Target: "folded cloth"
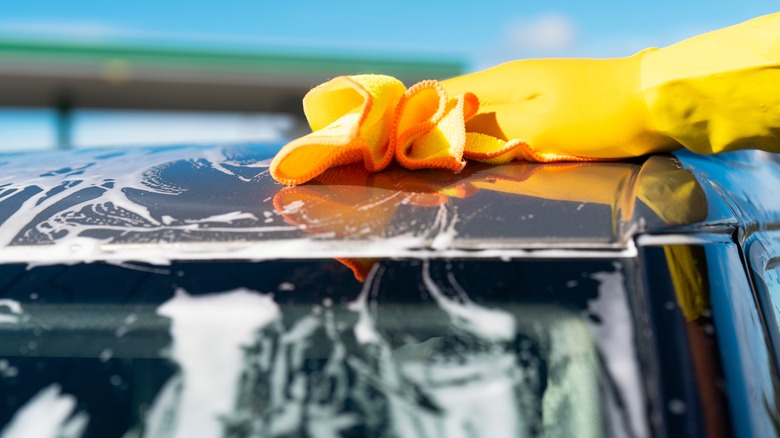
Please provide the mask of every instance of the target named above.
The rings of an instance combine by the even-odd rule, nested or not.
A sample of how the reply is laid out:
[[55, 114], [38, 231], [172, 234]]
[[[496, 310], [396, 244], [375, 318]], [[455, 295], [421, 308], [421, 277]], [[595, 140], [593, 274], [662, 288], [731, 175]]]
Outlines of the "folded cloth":
[[303, 184], [331, 167], [362, 161], [371, 172], [384, 169], [392, 160], [393, 150], [389, 148], [390, 125], [398, 102], [405, 90], [404, 84], [392, 77], [381, 75], [358, 75], [354, 76], [339, 76], [311, 90], [303, 99], [304, 113], [313, 132], [284, 146], [273, 160], [270, 169], [272, 177], [282, 183], [289, 185]]
[[439, 82], [432, 80], [428, 80], [416, 84], [404, 93], [397, 108], [389, 148], [394, 149], [396, 160], [403, 166], [410, 169], [429, 168], [444, 168], [458, 172], [467, 164], [463, 159], [466, 142], [465, 122], [476, 114], [479, 104], [476, 96], [471, 93], [464, 93], [451, 100]]
[[272, 162], [270, 170], [275, 180], [288, 185], [297, 185], [307, 182], [333, 167], [362, 162], [370, 173], [382, 170], [394, 159], [408, 169], [441, 168], [459, 172], [466, 164], [465, 158], [497, 164], [517, 159], [539, 162], [560, 161], [585, 161], [590, 159], [574, 156], [536, 153], [525, 141], [517, 139], [505, 141], [487, 134], [466, 132], [466, 122], [479, 112], [479, 99], [472, 93], [466, 92], [450, 98], [440, 82], [433, 80], [419, 82], [407, 90], [396, 78], [380, 75], [338, 76], [312, 90], [303, 98], [304, 112], [313, 132], [285, 145]]

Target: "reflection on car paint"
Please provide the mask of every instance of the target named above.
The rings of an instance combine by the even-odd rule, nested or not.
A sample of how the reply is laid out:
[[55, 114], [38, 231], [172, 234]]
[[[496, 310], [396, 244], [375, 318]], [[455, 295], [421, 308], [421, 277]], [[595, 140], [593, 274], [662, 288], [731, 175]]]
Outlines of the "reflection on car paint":
[[[461, 174], [393, 169], [375, 175], [343, 167], [304, 186], [287, 188], [274, 184], [266, 172], [268, 148], [251, 147], [144, 149], [123, 152], [83, 151], [67, 154], [68, 167], [36, 155], [0, 156], [0, 261], [28, 264], [0, 281], [2, 290], [38, 273], [35, 266], [106, 261], [145, 277], [173, 277], [177, 271], [134, 262], [168, 265], [183, 260], [249, 260], [337, 258], [366, 285], [346, 302], [320, 297], [301, 307], [282, 300], [312, 292], [313, 284], [287, 280], [277, 284], [275, 297], [245, 289], [213, 295], [179, 293], [159, 310], [172, 319], [170, 330], [154, 306], [136, 306], [131, 312], [88, 304], [52, 311], [37, 303], [37, 292], [4, 296], [0, 304], [0, 327], [19, 333], [18, 357], [0, 360], [0, 383], [14, 389], [1, 402], [17, 411], [7, 430], [25, 430], [27, 412], [57, 411], [44, 426], [63, 435], [78, 435], [102, 421], [89, 394], [67, 394], [35, 367], [69, 348], [84, 350], [69, 357], [109, 366], [131, 358], [131, 369], [166, 345], [170, 350], [168, 367], [155, 363], [155, 405], [124, 415], [121, 422], [135, 421], [127, 435], [191, 435], [180, 422], [237, 435], [388, 433], [406, 436], [453, 436], [482, 433], [643, 436], [658, 428], [658, 402], [673, 431], [698, 430], [697, 405], [669, 390], [660, 401], [643, 392], [638, 356], [650, 334], [631, 332], [631, 299], [626, 300], [624, 273], [638, 258], [632, 239], [640, 232], [639, 247], [660, 245], [680, 313], [689, 322], [708, 318], [711, 303], [735, 433], [745, 437], [776, 434], [779, 380], [765, 328], [773, 335], [771, 295], [759, 285], [754, 298], [742, 261], [753, 267], [755, 280], [772, 281], [775, 256], [762, 259], [753, 244], [771, 235], [780, 223], [780, 202], [774, 192], [780, 181], [778, 167], [767, 166], [766, 154], [750, 151], [705, 158], [684, 152], [632, 162], [560, 165], [471, 166]], [[619, 259], [617, 267], [562, 279], [555, 273], [537, 284], [565, 286], [598, 281], [598, 293], [571, 307], [547, 301], [524, 303], [523, 298], [541, 291], [526, 290], [499, 305], [487, 305], [489, 275], [466, 279], [455, 274], [453, 255], [469, 258], [473, 268], [498, 257], [514, 270], [532, 258], [601, 257], [600, 264]], [[226, 321], [247, 324], [225, 335], [221, 380], [210, 377], [216, 348], [206, 350], [202, 331], [178, 327], [222, 326]], [[87, 342], [91, 322], [78, 327], [79, 316], [102, 315], [118, 344], [64, 343], [57, 336], [76, 334]], [[404, 258], [401, 276], [413, 276], [411, 287], [391, 289], [391, 294], [427, 296], [387, 306], [386, 282], [401, 282], [387, 271], [393, 257]], [[238, 295], [255, 314], [235, 321], [209, 318]], [[124, 393], [133, 374], [115, 373], [100, 381]], [[203, 405], [193, 394], [208, 387], [221, 395]], [[207, 303], [208, 311], [175, 312], [185, 303]], [[69, 317], [68, 330], [48, 331], [44, 321], [56, 326]], [[2, 348], [16, 347], [13, 336], [0, 340]], [[35, 397], [22, 382], [35, 381]], [[694, 262], [706, 258], [706, 275]], [[655, 379], [648, 365], [645, 384]], [[341, 288], [325, 281], [317, 288]], [[688, 252], [700, 244], [704, 255]]]
[[746, 276], [737, 246], [733, 242], [714, 240], [710, 243], [687, 247], [664, 246], [663, 250], [669, 264], [671, 275], [688, 276], [687, 279], [674, 279], [673, 283], [680, 312], [690, 322], [711, 312], [725, 381], [725, 390], [730, 408], [732, 425], [737, 436], [772, 436], [778, 431], [771, 421], [777, 409], [774, 405], [777, 395], [773, 383], [777, 376], [772, 361], [771, 348], [762, 326], [761, 316]]
[[[674, 153], [701, 182], [706, 192], [714, 191], [719, 201], [708, 195], [712, 207], [725, 203], [729, 211], [721, 214], [735, 217], [742, 228], [751, 228], [757, 226], [765, 227], [771, 224], [780, 223], [780, 199], [777, 195], [777, 189], [780, 185], [780, 165], [769, 165], [772, 155], [761, 151], [719, 153], [717, 159], [704, 155], [698, 155], [689, 151], [679, 151]], [[775, 156], [774, 161], [779, 162]]]
[[272, 181], [265, 166], [273, 148], [260, 146], [223, 148], [140, 149], [120, 152], [82, 151], [66, 155], [69, 167], [59, 167], [60, 155], [44, 158], [34, 154], [0, 156], [0, 261], [46, 264], [90, 260], [139, 261], [166, 265], [171, 259], [232, 258], [262, 259], [305, 255], [314, 257], [388, 251], [468, 249], [513, 248], [627, 248], [633, 233], [703, 221], [708, 211], [703, 192], [691, 173], [670, 156], [654, 156], [641, 163], [589, 163], [546, 165], [517, 163], [501, 166], [474, 166], [457, 175], [441, 171], [413, 171], [397, 168], [374, 174], [349, 166], [330, 171], [306, 186], [285, 188]]

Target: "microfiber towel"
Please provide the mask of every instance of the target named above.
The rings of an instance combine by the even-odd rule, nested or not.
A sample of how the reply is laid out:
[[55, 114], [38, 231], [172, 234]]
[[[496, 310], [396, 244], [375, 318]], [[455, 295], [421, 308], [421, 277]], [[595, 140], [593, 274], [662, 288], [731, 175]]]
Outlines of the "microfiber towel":
[[466, 135], [465, 122], [476, 114], [479, 104], [477, 97], [471, 93], [465, 93], [449, 100], [446, 92], [438, 81], [429, 80], [418, 83], [405, 92], [398, 105], [396, 112], [390, 147], [395, 150], [395, 155], [397, 162], [408, 169], [431, 168], [443, 168], [459, 172], [466, 164], [463, 158], [466, 145]]
[[465, 123], [476, 114], [479, 108], [479, 100], [475, 94], [467, 92], [450, 97], [440, 83], [434, 80], [422, 81], [407, 89], [395, 78], [382, 75], [338, 76], [311, 90], [303, 99], [304, 112], [313, 132], [285, 145], [272, 162], [270, 170], [272, 177], [283, 184], [298, 185], [309, 181], [331, 168], [347, 164], [362, 163], [369, 172], [377, 172], [387, 167], [394, 158], [402, 166], [410, 169], [441, 168], [459, 172], [466, 164], [466, 159], [498, 164], [517, 159], [542, 162], [553, 161], [582, 161], [579, 157], [537, 154], [524, 141], [517, 139], [506, 141], [481, 133], [467, 132]]
[[303, 99], [304, 113], [313, 132], [284, 146], [273, 160], [270, 169], [272, 177], [281, 183], [292, 185], [305, 183], [331, 167], [360, 162], [371, 172], [384, 169], [392, 160], [393, 152], [389, 147], [389, 133], [397, 104], [405, 90], [404, 84], [392, 77], [381, 75], [358, 75], [354, 76], [339, 76], [311, 90]]

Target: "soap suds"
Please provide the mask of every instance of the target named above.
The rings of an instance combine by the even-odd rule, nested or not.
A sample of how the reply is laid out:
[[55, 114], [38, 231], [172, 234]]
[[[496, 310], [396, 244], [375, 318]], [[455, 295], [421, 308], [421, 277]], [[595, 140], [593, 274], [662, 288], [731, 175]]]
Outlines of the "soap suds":
[[454, 277], [449, 278], [455, 289], [460, 292], [457, 299], [445, 295], [430, 275], [430, 262], [426, 259], [423, 263], [422, 277], [425, 287], [437, 303], [450, 317], [454, 325], [483, 338], [494, 341], [506, 341], [513, 338], [515, 333], [515, 320], [509, 313], [496, 309], [490, 309], [474, 304], [454, 281]]
[[21, 305], [18, 301], [10, 299], [0, 299], [0, 324], [15, 324], [19, 322], [23, 314], [23, 310]]
[[[233, 411], [239, 381], [243, 366], [242, 348], [251, 345], [258, 330], [280, 316], [279, 308], [271, 296], [265, 295], [246, 289], [237, 289], [223, 293], [195, 296], [178, 289], [174, 297], [158, 308], [158, 314], [171, 318], [171, 335], [173, 339], [171, 358], [181, 367], [181, 389], [178, 398], [177, 418], [174, 437], [219, 436], [223, 433], [220, 417]], [[156, 406], [166, 407], [162, 401], [157, 401]]]
[[[87, 150], [68, 154], [69, 168], [52, 169], [52, 159], [42, 160], [38, 154], [14, 156], [13, 160], [0, 163], [0, 210], [5, 202], [10, 204], [5, 211], [10, 213], [0, 228], [0, 248], [23, 244], [28, 239], [34, 239], [38, 245], [41, 239], [53, 244], [67, 238], [77, 237], [88, 231], [113, 229], [147, 231], [151, 227], [164, 227], [177, 223], [177, 218], [164, 214], [159, 220], [154, 218], [148, 208], [130, 199], [127, 195], [134, 191], [169, 196], [176, 196], [189, 190], [164, 180], [160, 175], [161, 170], [178, 163], [188, 163], [195, 168], [206, 167], [247, 182], [247, 178], [240, 178], [222, 165], [229, 163], [247, 165], [252, 163], [237, 163], [227, 149], [193, 148], [133, 149], [111, 154], [98, 150]], [[197, 225], [212, 222], [229, 222], [245, 219], [256, 219], [250, 213], [235, 211], [195, 220], [191, 218], [186, 222]], [[9, 203], [22, 194], [28, 195], [19, 205]], [[95, 217], [85, 218], [84, 209]], [[66, 200], [73, 205], [60, 204]], [[127, 166], [128, 161], [135, 164], [131, 167]]]
[[89, 418], [84, 412], [73, 413], [76, 407], [76, 399], [72, 395], [62, 394], [59, 385], [53, 384], [40, 391], [16, 412], [7, 426], [0, 435], [4, 438], [74, 438], [81, 437], [88, 424]]

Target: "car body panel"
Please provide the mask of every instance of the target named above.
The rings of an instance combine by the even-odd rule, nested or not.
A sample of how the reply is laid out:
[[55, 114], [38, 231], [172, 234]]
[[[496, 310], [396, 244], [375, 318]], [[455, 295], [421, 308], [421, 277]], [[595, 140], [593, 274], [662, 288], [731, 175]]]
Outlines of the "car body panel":
[[438, 171], [408, 171], [397, 167], [372, 175], [356, 167], [328, 172], [309, 185], [283, 188], [269, 177], [266, 167], [276, 145], [205, 148], [189, 147], [109, 151], [78, 151], [69, 153], [0, 155], [0, 258], [5, 261], [42, 261], [130, 259], [151, 261], [162, 247], [172, 260], [213, 256], [254, 259], [312, 256], [389, 256], [422, 250], [564, 249], [626, 250], [637, 233], [661, 233], [666, 230], [729, 229], [739, 221], [722, 197], [714, 195], [698, 160], [658, 156], [632, 163], [584, 163], [549, 165], [517, 163], [501, 166], [470, 165], [461, 175]]
[[[312, 428], [430, 436], [435, 429], [457, 437], [463, 424], [486, 433], [553, 430], [622, 436], [698, 436], [730, 428], [739, 436], [776, 435], [778, 395], [773, 287], [760, 284], [774, 279], [780, 201], [771, 188], [780, 180], [780, 160], [759, 151], [708, 157], [682, 152], [611, 163], [468, 165], [462, 173], [392, 169], [370, 175], [359, 166], [337, 168], [303, 186], [286, 187], [271, 180], [266, 167], [279, 145], [217, 146], [72, 151], [67, 153], [0, 155], [0, 356], [0, 384], [17, 391], [5, 403], [22, 411], [41, 398], [67, 400], [52, 383], [57, 370], [90, 369], [104, 385], [85, 395], [80, 409], [90, 413], [99, 394], [130, 410], [129, 397], [150, 408], [149, 417], [125, 413], [118, 425], [151, 435], [187, 434], [165, 418], [189, 418], [209, 430], [302, 433]], [[560, 379], [528, 381], [517, 376], [535, 372], [520, 338], [549, 346], [537, 356], [561, 369]], [[563, 408], [584, 394], [567, 387], [577, 374], [592, 376], [593, 391], [604, 397], [598, 413]], [[557, 389], [533, 399], [561, 417], [588, 414], [559, 424], [528, 409], [527, 390], [542, 381]], [[480, 400], [526, 407], [488, 412], [467, 401], [476, 394]], [[68, 373], [62, 391], [80, 395], [82, 378]], [[201, 390], [215, 395], [213, 403], [200, 404], [192, 393]], [[89, 427], [110, 427], [99, 408]], [[588, 367], [564, 366], [574, 353]], [[382, 409], [366, 409], [368, 399], [381, 401]], [[568, 393], [560, 404], [542, 400]]]

